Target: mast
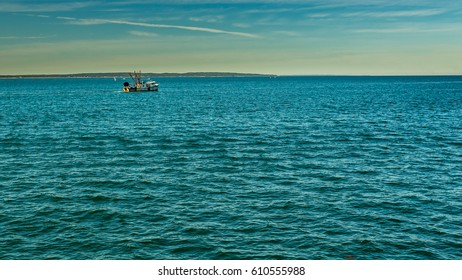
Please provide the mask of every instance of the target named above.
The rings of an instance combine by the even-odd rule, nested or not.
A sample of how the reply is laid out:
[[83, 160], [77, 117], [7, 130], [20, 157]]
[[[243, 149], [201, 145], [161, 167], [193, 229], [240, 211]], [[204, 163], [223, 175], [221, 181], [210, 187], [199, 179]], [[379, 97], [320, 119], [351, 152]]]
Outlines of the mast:
[[129, 73], [130, 76], [133, 80], [135, 85], [141, 84], [141, 70], [139, 70], [139, 72], [134, 71], [133, 73]]

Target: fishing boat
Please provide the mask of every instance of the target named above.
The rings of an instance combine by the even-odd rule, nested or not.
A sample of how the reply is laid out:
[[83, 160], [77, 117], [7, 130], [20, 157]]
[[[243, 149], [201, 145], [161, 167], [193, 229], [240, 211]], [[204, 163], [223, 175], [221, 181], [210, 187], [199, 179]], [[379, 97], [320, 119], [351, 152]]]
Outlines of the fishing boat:
[[141, 78], [141, 71], [137, 72], [136, 71], [134, 72], [129, 74], [133, 81], [133, 84], [132, 84], [128, 82], [124, 82], [123, 87], [123, 91], [126, 92], [137, 92], [154, 91], [158, 91], [159, 84], [154, 81], [143, 81]]

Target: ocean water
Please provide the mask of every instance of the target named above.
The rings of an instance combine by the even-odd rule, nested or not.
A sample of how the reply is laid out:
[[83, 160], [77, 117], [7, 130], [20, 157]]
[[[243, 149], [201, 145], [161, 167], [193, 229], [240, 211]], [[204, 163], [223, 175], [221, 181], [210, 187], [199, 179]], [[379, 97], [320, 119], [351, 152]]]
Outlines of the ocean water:
[[161, 78], [159, 93], [121, 93], [122, 80], [104, 79], [0, 79], [0, 259], [462, 259], [462, 77], [249, 77], [245, 78]]

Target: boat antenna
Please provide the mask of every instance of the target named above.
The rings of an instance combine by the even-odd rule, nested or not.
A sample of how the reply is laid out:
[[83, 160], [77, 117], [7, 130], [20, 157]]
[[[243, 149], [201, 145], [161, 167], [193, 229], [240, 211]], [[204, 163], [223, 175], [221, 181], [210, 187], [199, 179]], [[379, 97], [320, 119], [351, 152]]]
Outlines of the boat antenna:
[[130, 76], [133, 80], [135, 84], [140, 84], [141, 82], [141, 70], [139, 70], [139, 72], [134, 71], [133, 73], [129, 73]]

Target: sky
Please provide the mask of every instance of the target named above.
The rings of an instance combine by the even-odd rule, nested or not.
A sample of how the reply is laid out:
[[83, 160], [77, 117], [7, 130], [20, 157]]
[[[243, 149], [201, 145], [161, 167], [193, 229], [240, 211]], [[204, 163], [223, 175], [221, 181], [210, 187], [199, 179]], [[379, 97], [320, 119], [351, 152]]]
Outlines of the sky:
[[282, 75], [462, 75], [462, 0], [456, 0], [275, 0], [98, 0], [90, 1], [16, 0], [0, 0], [0, 75], [19, 74], [50, 74], [100, 72], [127, 72], [135, 70], [146, 72], [226, 72], [259, 73]]

